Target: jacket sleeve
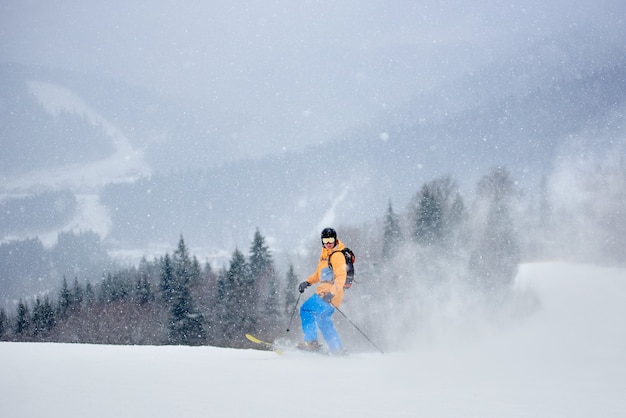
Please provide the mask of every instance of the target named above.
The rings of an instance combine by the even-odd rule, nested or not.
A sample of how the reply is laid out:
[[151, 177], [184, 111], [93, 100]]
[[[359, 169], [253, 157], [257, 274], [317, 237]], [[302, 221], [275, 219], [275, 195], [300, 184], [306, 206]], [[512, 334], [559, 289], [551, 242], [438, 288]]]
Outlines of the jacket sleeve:
[[319, 266], [314, 273], [309, 276], [309, 277], [305, 280], [311, 284], [315, 284], [319, 282], [320, 281]]
[[309, 277], [305, 280], [311, 284], [315, 284], [321, 281], [320, 272], [321, 270], [327, 263], [328, 262], [324, 254], [324, 250], [322, 250], [320, 254], [320, 257], [314, 273], [309, 276]]

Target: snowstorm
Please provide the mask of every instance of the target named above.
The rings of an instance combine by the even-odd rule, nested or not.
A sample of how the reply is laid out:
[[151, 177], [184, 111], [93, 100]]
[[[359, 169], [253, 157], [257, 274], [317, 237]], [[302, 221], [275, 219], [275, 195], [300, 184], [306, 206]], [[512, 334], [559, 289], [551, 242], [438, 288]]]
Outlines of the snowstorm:
[[[0, 367], [0, 390], [13, 396], [0, 410], [3, 416], [312, 416], [332, 410], [329, 416], [491, 416], [618, 417], [626, 407], [626, 336], [623, 315], [626, 275], [626, 7], [622, 0], [554, 2], [371, 1], [235, 2], [114, 1], [101, 4], [10, 0], [0, 3]], [[348, 356], [341, 358], [298, 352], [294, 347], [303, 339], [298, 309], [316, 288], [298, 294], [298, 285], [315, 271], [320, 252], [320, 232], [329, 226], [355, 255], [355, 281], [332, 316]], [[63, 411], [60, 400], [49, 393], [44, 404], [28, 407], [20, 391], [46, 391], [51, 377], [65, 374], [52, 362], [81, 357], [61, 381], [82, 400], [72, 412]], [[86, 371], [107, 377], [91, 388], [126, 402], [135, 389], [118, 383], [128, 380], [152, 390], [127, 409], [109, 404], [76, 382], [90, 380]], [[306, 406], [304, 399], [329, 384], [360, 406], [333, 400], [326, 405]], [[186, 409], [162, 400], [169, 394], [201, 397], [202, 385], [213, 401], [192, 401]], [[245, 339], [246, 332], [282, 348], [280, 355]], [[250, 394], [249, 410], [233, 392]], [[153, 370], [143, 356], [161, 364]], [[100, 412], [89, 402], [106, 404]]]

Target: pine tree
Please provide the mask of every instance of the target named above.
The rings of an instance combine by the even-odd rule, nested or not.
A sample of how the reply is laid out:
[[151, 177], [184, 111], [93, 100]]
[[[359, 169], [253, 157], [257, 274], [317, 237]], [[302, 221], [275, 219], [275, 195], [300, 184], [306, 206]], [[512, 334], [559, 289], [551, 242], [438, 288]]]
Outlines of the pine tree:
[[268, 248], [265, 244], [265, 239], [257, 227], [250, 250], [249, 267], [252, 278], [256, 280], [261, 280], [271, 274], [273, 269], [273, 265], [271, 255]]
[[273, 335], [277, 331], [281, 324], [281, 303], [276, 275], [272, 275], [271, 280], [267, 280], [267, 288], [265, 296], [261, 303], [260, 310], [257, 314], [257, 327], [256, 329], [264, 335]]
[[433, 246], [442, 247], [450, 246], [456, 230], [464, 219], [464, 205], [455, 183], [450, 177], [445, 176], [423, 185], [421, 191], [416, 197], [413, 219], [414, 225], [413, 236], [416, 242], [427, 247]]
[[33, 308], [32, 321], [32, 332], [34, 336], [37, 336], [43, 332], [44, 328], [42, 324], [42, 319], [43, 315], [42, 310], [43, 304], [38, 296], [35, 301], [35, 304]]
[[102, 282], [100, 286], [100, 293], [99, 298], [102, 303], [111, 303], [128, 299], [132, 291], [131, 284], [128, 276], [128, 272], [118, 271], [113, 273], [108, 272], [106, 277]]
[[152, 291], [152, 287], [145, 274], [139, 273], [136, 279], [134, 291], [133, 298], [139, 305], [144, 305], [154, 300], [154, 296]]
[[192, 286], [196, 284], [200, 283], [203, 277], [203, 270], [196, 256], [194, 255], [191, 260], [190, 283]]
[[71, 304], [74, 310], [82, 306], [84, 301], [84, 290], [80, 284], [78, 280], [78, 278], [75, 278], [73, 286], [71, 293], [71, 299], [72, 303]]
[[489, 291], [497, 290], [502, 287], [511, 283], [515, 277], [521, 257], [517, 233], [511, 214], [512, 197], [515, 193], [514, 182], [506, 168], [498, 167], [479, 181], [478, 188], [479, 205], [484, 206], [484, 213], [478, 221], [481, 226], [478, 236], [475, 240], [475, 245], [471, 255], [469, 268], [472, 280], [481, 287]]
[[206, 338], [206, 334], [203, 323], [204, 319], [203, 315], [195, 309], [190, 289], [192, 284], [198, 283], [201, 275], [200, 267], [196, 258], [191, 258], [181, 235], [177, 249], [173, 254], [172, 263], [173, 276], [171, 286], [171, 303], [169, 319], [169, 327], [168, 343], [173, 344], [196, 345], [204, 344]]
[[205, 281], [209, 281], [215, 279], [216, 276], [211, 265], [208, 260], [207, 260], [204, 265], [203, 269], [202, 270], [202, 277]]
[[149, 280], [153, 278], [159, 277], [160, 271], [160, 265], [159, 261], [155, 258], [153, 262], [149, 262], [144, 255], [139, 262], [138, 271], [142, 274]]
[[59, 298], [57, 304], [57, 310], [60, 317], [64, 317], [68, 314], [68, 310], [69, 310], [72, 304], [72, 297], [71, 292], [68, 287], [67, 281], [65, 276], [63, 276], [62, 288], [59, 294]]
[[174, 287], [184, 286], [188, 286], [199, 281], [201, 274], [199, 264], [196, 259], [192, 260], [190, 256], [189, 251], [184, 241], [184, 239], [181, 235], [177, 249], [173, 254], [172, 263], [174, 269], [175, 285]]
[[95, 303], [96, 299], [95, 293], [92, 284], [88, 281], [85, 287], [84, 298], [85, 306], [90, 307]]
[[5, 311], [4, 308], [0, 308], [0, 340], [3, 340], [7, 331], [7, 325], [8, 319]]
[[415, 227], [415, 238], [418, 243], [429, 246], [439, 242], [442, 236], [443, 228], [442, 224], [443, 212], [442, 202], [438, 198], [435, 191], [428, 185], [424, 185], [421, 192], [421, 197], [418, 208], [417, 219]]
[[169, 305], [173, 302], [176, 288], [174, 271], [169, 254], [166, 254], [161, 263], [160, 282], [160, 288], [163, 301]]
[[205, 343], [206, 339], [206, 334], [203, 323], [204, 321], [203, 315], [195, 310], [190, 292], [188, 286], [183, 286], [177, 292], [172, 303], [170, 311], [168, 328], [169, 332], [168, 337], [168, 343], [179, 345], [201, 345]]
[[7, 329], [6, 325], [7, 317], [6, 313], [4, 309], [0, 307], [0, 340], [3, 337]]
[[55, 321], [54, 310], [48, 296], [45, 296], [43, 303], [38, 296], [33, 309], [32, 322], [32, 331], [34, 336], [37, 336], [48, 333], [55, 325]]
[[48, 295], [46, 295], [43, 302], [42, 317], [42, 324], [45, 331], [50, 331], [56, 324], [56, 320], [53, 306]]
[[455, 229], [465, 222], [467, 215], [465, 205], [461, 196], [458, 192], [457, 192], [449, 209], [448, 224], [450, 229]]
[[254, 284], [255, 293], [250, 296], [257, 301], [257, 306], [261, 306], [261, 310], [254, 315], [258, 318], [257, 324], [260, 328], [253, 331], [259, 331], [265, 334], [271, 333], [277, 326], [280, 319], [280, 302], [278, 292], [278, 282], [271, 254], [263, 236], [257, 227], [250, 250], [249, 268], [251, 279]]
[[17, 310], [17, 314], [14, 326], [14, 331], [16, 335], [24, 336], [30, 327], [30, 315], [28, 307], [26, 303], [20, 300], [18, 304]]
[[389, 259], [392, 254], [397, 251], [402, 242], [402, 233], [399, 218], [393, 211], [391, 200], [390, 199], [384, 222], [383, 245], [382, 256], [383, 254], [383, 259]]
[[286, 280], [285, 303], [285, 311], [284, 309], [285, 316], [290, 316], [293, 311], [296, 307], [297, 300], [298, 300], [296, 295], [299, 279], [295, 272], [294, 268], [293, 263], [290, 263], [288, 271], [286, 275]]
[[224, 343], [233, 346], [240, 345], [243, 341], [242, 337], [247, 330], [252, 330], [256, 324], [256, 308], [257, 300], [253, 297], [255, 292], [253, 288], [254, 284], [251, 277], [248, 265], [243, 254], [237, 248], [233, 253], [228, 269], [218, 278], [217, 301], [219, 321], [224, 339]]

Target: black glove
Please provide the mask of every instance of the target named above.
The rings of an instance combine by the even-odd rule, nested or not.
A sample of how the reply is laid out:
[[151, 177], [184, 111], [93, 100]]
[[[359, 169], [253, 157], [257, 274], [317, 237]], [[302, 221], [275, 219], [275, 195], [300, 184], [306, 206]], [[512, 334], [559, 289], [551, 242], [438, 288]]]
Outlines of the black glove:
[[306, 289], [307, 288], [311, 285], [309, 282], [305, 281], [299, 284], [298, 291], [301, 293], [303, 293]]
[[332, 293], [325, 293], [322, 298], [324, 301], [330, 304], [334, 296]]

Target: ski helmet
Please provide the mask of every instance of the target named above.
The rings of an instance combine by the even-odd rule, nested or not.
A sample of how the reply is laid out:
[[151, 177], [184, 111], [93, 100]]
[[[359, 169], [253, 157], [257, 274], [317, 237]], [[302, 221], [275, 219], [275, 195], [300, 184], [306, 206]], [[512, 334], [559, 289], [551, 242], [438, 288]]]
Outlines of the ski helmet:
[[337, 234], [335, 230], [332, 228], [328, 227], [324, 229], [323, 229], [321, 233], [321, 238], [334, 238], [336, 241], [337, 237]]

